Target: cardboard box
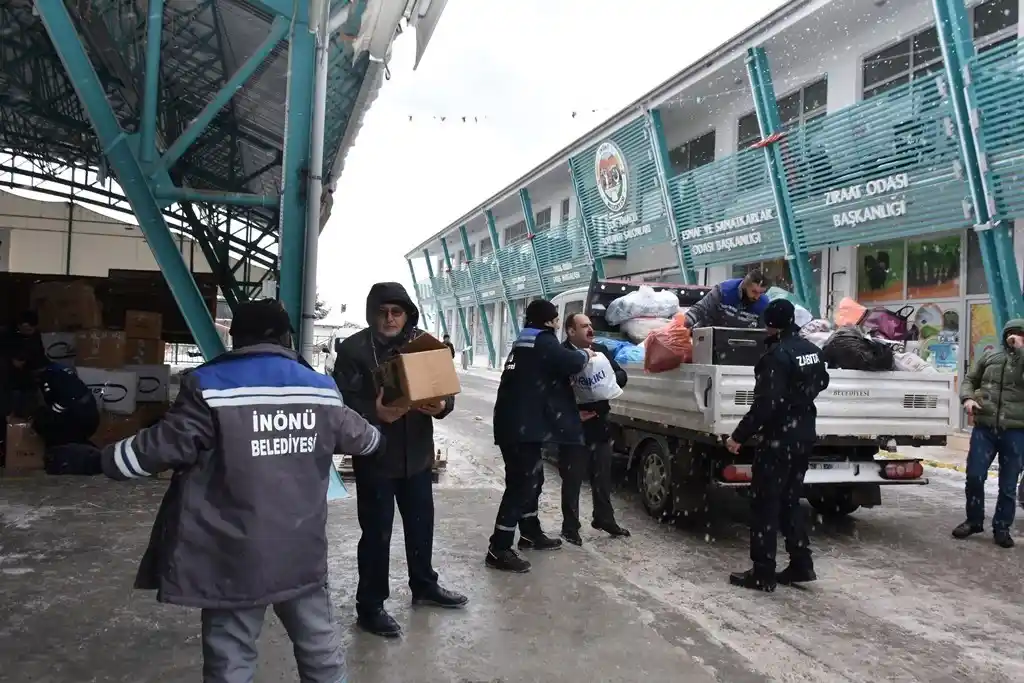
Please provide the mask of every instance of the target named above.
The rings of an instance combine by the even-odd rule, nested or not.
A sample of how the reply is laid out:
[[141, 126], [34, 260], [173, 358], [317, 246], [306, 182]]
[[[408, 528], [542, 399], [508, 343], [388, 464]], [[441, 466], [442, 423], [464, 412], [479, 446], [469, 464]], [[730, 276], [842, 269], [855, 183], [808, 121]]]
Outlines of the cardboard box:
[[103, 323], [100, 304], [91, 285], [82, 281], [70, 282], [45, 282], [34, 285], [30, 294], [30, 307], [38, 313], [40, 332], [70, 332], [101, 327]]
[[165, 363], [165, 343], [158, 339], [150, 339], [130, 338], [127, 340], [124, 364], [129, 365], [158, 365]]
[[134, 372], [101, 368], [78, 366], [76, 370], [79, 377], [93, 392], [101, 411], [125, 415], [129, 415], [135, 412], [137, 407], [137, 393], [138, 379]]
[[28, 422], [12, 418], [8, 418], [6, 426], [5, 461], [5, 474], [14, 474], [44, 470], [43, 452], [44, 448], [42, 440], [32, 429]]
[[153, 403], [167, 403], [169, 395], [170, 365], [127, 365], [122, 369], [136, 374], [138, 380], [137, 385], [136, 400], [138, 404]]
[[128, 338], [147, 339], [160, 340], [162, 335], [162, 314], [153, 312], [132, 310], [126, 310], [124, 331]]
[[143, 429], [148, 427], [160, 419], [170, 406], [166, 403], [141, 404], [135, 412], [128, 415], [113, 413], [102, 413], [99, 426], [92, 438], [93, 443], [100, 448], [107, 446], [134, 435]]
[[99, 330], [89, 330], [76, 333], [75, 348], [76, 357], [75, 364], [93, 368], [103, 368], [114, 369], [119, 368], [125, 363], [126, 351], [126, 338], [124, 333], [119, 331]]
[[74, 367], [76, 360], [76, 333], [68, 332], [55, 332], [53, 333], [42, 333], [41, 336], [44, 351], [48, 359], [53, 362], [66, 367]]
[[384, 390], [384, 404], [389, 405], [417, 407], [460, 392], [461, 388], [450, 351], [442, 342], [428, 334], [424, 334], [402, 347], [398, 356], [382, 364], [376, 371], [378, 383]]

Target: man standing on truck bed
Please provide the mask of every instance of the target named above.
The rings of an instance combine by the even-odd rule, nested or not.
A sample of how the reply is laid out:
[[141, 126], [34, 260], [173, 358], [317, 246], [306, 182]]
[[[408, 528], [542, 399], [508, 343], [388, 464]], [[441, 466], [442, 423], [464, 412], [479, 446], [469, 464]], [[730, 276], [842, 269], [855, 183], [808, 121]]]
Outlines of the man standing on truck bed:
[[[610, 402], [605, 400], [577, 405], [583, 425], [584, 447], [564, 446], [559, 451], [559, 471], [562, 479], [561, 502], [563, 519], [561, 534], [566, 541], [578, 546], [583, 545], [580, 534], [579, 499], [584, 473], [589, 469], [593, 506], [592, 527], [616, 537], [629, 537], [630, 532], [616, 523], [610, 496], [612, 455], [611, 432], [607, 416], [610, 411]], [[608, 359], [619, 387], [626, 386], [627, 373], [620, 367], [607, 347], [594, 341], [594, 329], [589, 317], [581, 313], [569, 314], [565, 321], [566, 340], [563, 345], [570, 350], [589, 349], [602, 354]]]
[[965, 409], [974, 421], [967, 460], [966, 493], [966, 520], [952, 531], [954, 538], [963, 539], [984, 530], [984, 485], [989, 469], [998, 453], [999, 463], [999, 490], [992, 522], [994, 543], [1004, 548], [1011, 548], [1015, 544], [1009, 532], [1015, 517], [1015, 490], [1024, 458], [1024, 319], [1012, 319], [1004, 326], [1001, 347], [989, 351], [976, 360], [964, 379], [960, 394]]
[[706, 327], [755, 328], [761, 327], [761, 318], [770, 301], [765, 293], [767, 289], [767, 279], [760, 270], [754, 269], [741, 278], [730, 279], [715, 285], [701, 300], [687, 310], [683, 323], [689, 328]]
[[[815, 397], [829, 385], [829, 376], [816, 345], [800, 336], [795, 321], [795, 307], [790, 301], [780, 299], [771, 302], [764, 311], [765, 325], [769, 333], [768, 349], [755, 366], [754, 402], [725, 445], [732, 454], [739, 454], [742, 445], [755, 436], [761, 436], [755, 448], [751, 486], [750, 554], [753, 565], [752, 570], [730, 574], [730, 584], [767, 592], [773, 592], [777, 583], [792, 584], [816, 580], [806, 529], [800, 507], [801, 491], [811, 452], [817, 439]], [[786, 569], [776, 575], [777, 532], [780, 528], [784, 536], [790, 561]]]
[[583, 447], [583, 427], [569, 379], [584, 368], [595, 352], [588, 349], [565, 349], [554, 334], [559, 325], [557, 308], [548, 301], [539, 298], [527, 306], [524, 325], [505, 363], [495, 401], [493, 425], [495, 444], [499, 446], [505, 466], [505, 488], [498, 511], [485, 562], [489, 568], [520, 573], [529, 571], [531, 564], [512, 549], [516, 527], [520, 530], [519, 549], [551, 550], [561, 548], [561, 541], [544, 533], [538, 517], [538, 503], [543, 480], [542, 446], [547, 443], [563, 446]]

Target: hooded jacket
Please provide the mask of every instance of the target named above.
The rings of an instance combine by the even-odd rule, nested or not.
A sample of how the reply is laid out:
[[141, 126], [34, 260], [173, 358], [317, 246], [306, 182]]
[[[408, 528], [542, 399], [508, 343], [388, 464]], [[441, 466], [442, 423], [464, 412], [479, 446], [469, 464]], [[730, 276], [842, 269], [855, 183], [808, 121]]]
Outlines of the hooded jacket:
[[[434, 459], [433, 420], [445, 417], [454, 409], [454, 396], [446, 397], [446, 408], [435, 418], [412, 409], [398, 420], [389, 424], [381, 423], [376, 414], [376, 399], [379, 383], [374, 371], [383, 363], [397, 355], [401, 346], [425, 332], [417, 328], [420, 313], [402, 284], [389, 282], [372, 285], [365, 306], [368, 327], [343, 340], [339, 347], [334, 369], [334, 378], [346, 404], [380, 429], [386, 440], [385, 451], [372, 461], [355, 459], [353, 468], [389, 478], [405, 478], [418, 474], [431, 467]], [[407, 322], [401, 333], [394, 339], [383, 339], [376, 331], [376, 320], [379, 307], [387, 302], [401, 306], [407, 313]]]
[[758, 434], [769, 447], [776, 447], [780, 444], [813, 443], [817, 440], [815, 399], [819, 393], [827, 388], [830, 380], [825, 362], [821, 359], [821, 349], [799, 335], [799, 329], [795, 325], [764, 341], [768, 348], [755, 366], [755, 386], [753, 403], [732, 434], [734, 440], [742, 444]]
[[327, 495], [334, 452], [370, 457], [380, 446], [380, 432], [344, 405], [331, 379], [313, 370], [291, 350], [274, 344], [258, 344], [229, 352], [183, 375], [176, 402], [160, 422], [102, 450], [102, 471], [116, 481], [146, 477], [168, 470], [175, 470], [157, 515], [134, 587], [157, 590], [160, 602], [201, 608], [242, 609], [283, 602], [323, 586], [327, 576]]
[[539, 444], [546, 443], [571, 445], [584, 443], [582, 424], [569, 378], [583, 369], [590, 358], [584, 350], [568, 349], [560, 344], [553, 330], [547, 327], [541, 329], [525, 327], [517, 338], [505, 363], [495, 401], [493, 425], [495, 443], [501, 447], [524, 443]]
[[735, 278], [717, 284], [697, 303], [688, 309], [685, 315], [692, 328], [704, 327], [756, 328], [761, 326], [761, 318], [770, 301], [767, 295], [762, 294], [755, 302], [746, 300], [742, 291], [743, 278]]
[[965, 377], [960, 390], [961, 403], [971, 399], [977, 402], [978, 406], [973, 415], [974, 424], [988, 428], [1007, 429], [1024, 428], [1024, 350], [1014, 349], [1006, 342], [1009, 334], [1024, 334], [1024, 319], [1011, 319], [1003, 328], [1000, 347], [993, 349], [975, 360]]

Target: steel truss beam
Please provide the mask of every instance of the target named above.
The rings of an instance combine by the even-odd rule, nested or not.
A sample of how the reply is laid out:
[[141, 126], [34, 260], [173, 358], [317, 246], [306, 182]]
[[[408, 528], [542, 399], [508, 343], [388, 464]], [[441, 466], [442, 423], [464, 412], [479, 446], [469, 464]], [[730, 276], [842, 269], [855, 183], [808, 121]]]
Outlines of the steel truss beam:
[[[437, 292], [433, 292], [434, 299], [439, 317], [440, 317], [442, 330], [444, 335], [451, 335], [449, 330], [440, 297]], [[423, 253], [426, 263], [429, 281], [433, 284], [435, 276], [431, 262], [431, 258], [428, 249], [424, 249]], [[410, 268], [413, 277], [414, 285], [416, 280], [414, 271], [412, 265], [412, 261], [408, 259]]]
[[[458, 295], [454, 291], [453, 286], [453, 296], [463, 332], [465, 342], [468, 346], [469, 362], [472, 365], [474, 353], [475, 340], [471, 338], [469, 328], [465, 316], [465, 312]], [[446, 238], [442, 237], [440, 241], [442, 248], [447, 271], [451, 273], [453, 270], [450, 253]]]
[[518, 337], [520, 331], [515, 303], [511, 298], [505, 278], [504, 272], [499, 254], [500, 250], [503, 246], [500, 242], [492, 209], [485, 209], [484, 214], [485, 218], [497, 261], [498, 271], [503, 293], [503, 297], [507, 309], [509, 313], [509, 318], [515, 334]]
[[538, 253], [534, 241], [536, 233], [536, 227], [535, 218], [532, 207], [532, 203], [528, 189], [524, 187], [519, 190], [519, 194], [525, 222], [527, 234], [529, 240], [541, 292], [543, 299], [549, 299], [549, 293], [544, 281], [543, 274]]
[[111, 164], [115, 170], [147, 240], [199, 348], [207, 359], [223, 353], [224, 347], [200, 292], [173, 238], [140, 164], [107, 99], [106, 94], [79, 37], [73, 20], [62, 0], [36, 0], [36, 7], [57, 52], [66, 69]]

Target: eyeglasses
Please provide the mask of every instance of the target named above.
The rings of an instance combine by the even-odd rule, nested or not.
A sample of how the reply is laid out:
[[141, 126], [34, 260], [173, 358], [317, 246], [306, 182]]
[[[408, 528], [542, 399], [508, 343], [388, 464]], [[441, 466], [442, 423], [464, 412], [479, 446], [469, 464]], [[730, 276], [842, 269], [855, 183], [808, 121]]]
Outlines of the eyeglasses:
[[405, 314], [405, 310], [400, 307], [383, 307], [378, 310], [378, 317], [385, 318], [399, 319]]

